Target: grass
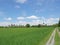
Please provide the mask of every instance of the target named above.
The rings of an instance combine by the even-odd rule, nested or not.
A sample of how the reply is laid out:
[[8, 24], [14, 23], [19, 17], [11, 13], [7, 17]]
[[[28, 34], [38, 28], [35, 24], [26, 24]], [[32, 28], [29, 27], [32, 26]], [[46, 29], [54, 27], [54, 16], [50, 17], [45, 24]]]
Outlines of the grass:
[[58, 32], [56, 32], [55, 41], [55, 45], [60, 45], [60, 38], [58, 34]]
[[59, 30], [60, 32], [60, 28], [59, 26]]
[[42, 28], [0, 28], [0, 45], [45, 45], [51, 34], [54, 28], [52, 27], [47, 27], [49, 28], [45, 27], [40, 27]]

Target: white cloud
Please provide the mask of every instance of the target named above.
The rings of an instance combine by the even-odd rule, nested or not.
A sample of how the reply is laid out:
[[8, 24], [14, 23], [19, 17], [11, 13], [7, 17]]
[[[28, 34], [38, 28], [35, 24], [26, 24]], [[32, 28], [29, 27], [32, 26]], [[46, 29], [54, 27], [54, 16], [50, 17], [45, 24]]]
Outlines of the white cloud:
[[[0, 22], [0, 26], [6, 26], [11, 24], [22, 25], [26, 25], [28, 23], [32, 25], [43, 24], [43, 22], [48, 25], [50, 25], [58, 23], [59, 19], [60, 18], [50, 18], [40, 17], [40, 18], [36, 16], [32, 16], [28, 17], [29, 18], [27, 19], [27, 17], [18, 17], [17, 18], [18, 21], [14, 22]], [[5, 20], [12, 20], [12, 18], [5, 18]], [[32, 20], [30, 21], [26, 21], [29, 20], [30, 19]], [[24, 20], [25, 18], [26, 20]], [[35, 19], [36, 19], [36, 20], [35, 21]]]
[[21, 20], [25, 19], [25, 17], [17, 17], [17, 20]]
[[47, 19], [46, 19], [45, 23], [49, 25], [55, 24], [58, 23], [59, 18], [49, 18]]
[[20, 24], [21, 25], [31, 24], [29, 25], [35, 25], [42, 24], [42, 21], [38, 20], [33, 20], [29, 22], [27, 21], [19, 21], [14, 24], [18, 25]]
[[19, 9], [21, 7], [18, 5], [16, 5], [15, 8]]
[[28, 0], [16, 0], [17, 3], [21, 3], [22, 4], [26, 2]]
[[0, 22], [0, 26], [7, 26], [13, 24], [10, 22]]
[[39, 17], [32, 15], [33, 16], [26, 17], [29, 19], [38, 19]]
[[38, 20], [32, 20], [31, 24], [34, 25], [43, 24], [43, 20], [36, 19]]
[[50, 18], [47, 20], [53, 20], [51, 21], [55, 20], [59, 20], [59, 18]]
[[10, 18], [5, 18], [3, 19], [9, 21], [13, 19], [9, 17]]

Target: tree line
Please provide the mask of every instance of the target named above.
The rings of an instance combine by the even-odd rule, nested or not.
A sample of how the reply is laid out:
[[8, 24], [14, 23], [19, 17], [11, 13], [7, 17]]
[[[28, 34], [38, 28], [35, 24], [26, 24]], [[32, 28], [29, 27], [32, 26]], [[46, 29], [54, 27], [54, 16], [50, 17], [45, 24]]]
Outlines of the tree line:
[[26, 28], [31, 27], [49, 27], [53, 26], [56, 27], [60, 27], [60, 18], [59, 21], [57, 24], [49, 25], [49, 26], [45, 24], [44, 25], [40, 24], [36, 25], [32, 25], [28, 24], [24, 25], [17, 25], [13, 24], [6, 26], [0, 26], [0, 28], [5, 28], [3, 27], [9, 28], [7, 27], [16, 28], [21, 28], [28, 27]]
[[33, 27], [44, 27], [48, 25], [37, 24], [39, 25], [32, 25], [28, 24], [24, 25], [20, 25], [10, 24], [12, 25], [4, 26], [0, 26], [0, 28], [6, 27], [7, 29], [8, 27], [15, 28], [25, 28], [28, 27], [26, 28]]

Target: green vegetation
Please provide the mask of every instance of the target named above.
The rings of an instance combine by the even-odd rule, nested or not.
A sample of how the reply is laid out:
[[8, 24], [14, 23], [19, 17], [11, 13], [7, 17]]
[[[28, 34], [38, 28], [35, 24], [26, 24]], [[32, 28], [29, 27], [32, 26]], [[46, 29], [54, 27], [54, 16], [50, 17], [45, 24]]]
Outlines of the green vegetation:
[[59, 30], [60, 32], [60, 28], [59, 26]]
[[54, 28], [52, 27], [47, 27], [49, 28], [45, 27], [40, 27], [42, 28], [0, 28], [0, 45], [45, 45], [51, 34]]
[[26, 24], [26, 27], [30, 27], [30, 24]]
[[58, 28], [60, 32], [60, 27], [58, 27]]
[[56, 32], [55, 41], [55, 45], [60, 45], [60, 38], [58, 32]]
[[60, 27], [60, 20], [59, 18], [58, 26]]

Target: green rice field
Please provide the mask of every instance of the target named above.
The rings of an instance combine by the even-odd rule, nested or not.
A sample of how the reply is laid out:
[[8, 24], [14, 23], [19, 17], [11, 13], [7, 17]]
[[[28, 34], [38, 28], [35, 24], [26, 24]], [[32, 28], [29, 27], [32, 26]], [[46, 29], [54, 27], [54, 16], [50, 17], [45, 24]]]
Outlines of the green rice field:
[[[0, 28], [0, 45], [45, 45], [49, 38], [54, 29], [54, 27], [42, 27], [40, 28]], [[56, 38], [58, 38], [57, 36]]]

